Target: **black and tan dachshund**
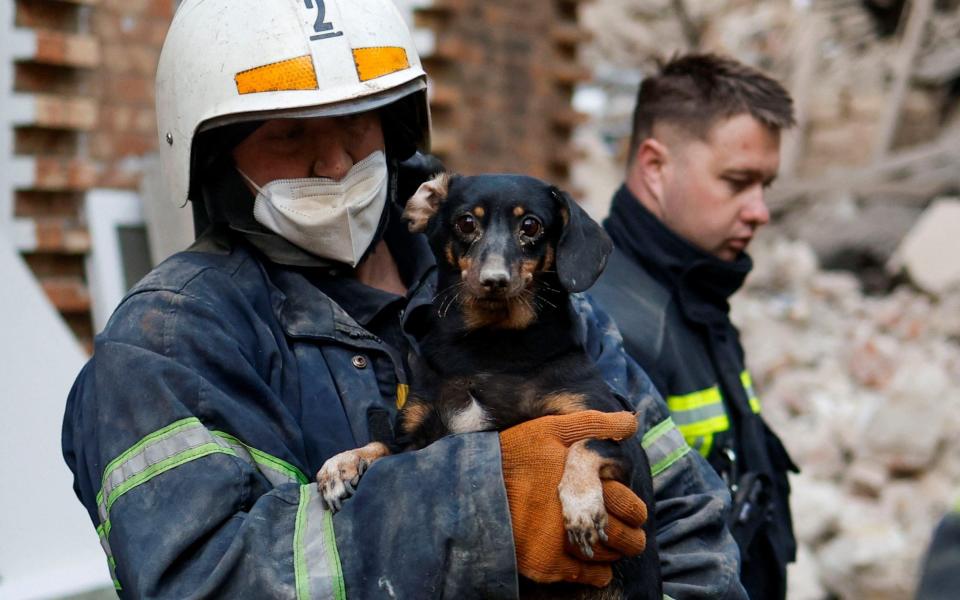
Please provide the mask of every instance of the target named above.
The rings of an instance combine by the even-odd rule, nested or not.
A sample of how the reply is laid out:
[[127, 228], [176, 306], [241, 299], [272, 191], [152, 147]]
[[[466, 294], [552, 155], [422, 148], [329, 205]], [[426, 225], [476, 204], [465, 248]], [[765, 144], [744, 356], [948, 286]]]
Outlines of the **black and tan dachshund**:
[[[569, 295], [589, 288], [602, 271], [613, 245], [603, 230], [565, 193], [537, 179], [520, 175], [439, 176], [423, 184], [408, 202], [404, 214], [412, 232], [425, 232], [438, 263], [438, 290], [425, 334], [420, 343], [422, 354], [415, 362], [410, 395], [398, 418], [406, 449], [419, 449], [448, 434], [503, 429], [534, 418], [592, 409], [611, 412], [630, 409], [626, 403], [612, 392], [582, 346]], [[605, 538], [606, 511], [597, 493], [602, 478], [616, 478], [631, 486], [648, 505], [647, 548], [641, 556], [616, 562], [614, 582], [603, 590], [572, 584], [542, 585], [521, 581], [522, 597], [563, 598], [661, 598], [658, 557], [653, 532], [653, 489], [646, 457], [639, 445], [592, 440], [575, 444], [570, 449], [564, 479], [587, 471], [590, 479], [561, 483], [560, 499], [569, 538], [591, 557], [591, 546]], [[376, 442], [331, 458], [316, 475], [324, 501], [334, 509], [350, 494], [366, 467], [391, 451], [384, 443]], [[581, 468], [568, 468], [574, 460]]]

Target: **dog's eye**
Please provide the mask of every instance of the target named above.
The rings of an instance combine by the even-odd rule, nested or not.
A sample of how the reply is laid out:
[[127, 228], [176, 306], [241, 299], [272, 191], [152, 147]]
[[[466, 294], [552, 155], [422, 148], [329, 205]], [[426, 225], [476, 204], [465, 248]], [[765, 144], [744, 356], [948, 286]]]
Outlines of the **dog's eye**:
[[455, 226], [459, 233], [466, 235], [472, 235], [476, 230], [477, 226], [476, 219], [470, 215], [461, 215], [455, 222]]
[[542, 226], [539, 220], [530, 216], [526, 216], [521, 222], [520, 227], [520, 231], [525, 237], [534, 238], [539, 234]]

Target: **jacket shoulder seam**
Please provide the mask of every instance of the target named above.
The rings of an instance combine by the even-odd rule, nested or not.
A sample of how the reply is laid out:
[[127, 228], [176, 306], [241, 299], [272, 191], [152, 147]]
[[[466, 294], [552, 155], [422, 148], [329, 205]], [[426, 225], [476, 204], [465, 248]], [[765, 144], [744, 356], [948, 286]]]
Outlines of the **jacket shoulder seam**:
[[125, 304], [133, 297], [158, 292], [164, 292], [187, 297], [202, 302], [209, 303], [202, 296], [192, 293], [188, 290], [197, 280], [211, 272], [220, 273], [232, 280], [248, 259], [237, 260], [237, 264], [231, 269], [220, 269], [214, 266], [207, 265], [200, 267], [191, 275], [177, 285], [154, 284], [135, 288], [126, 295], [117, 308]]

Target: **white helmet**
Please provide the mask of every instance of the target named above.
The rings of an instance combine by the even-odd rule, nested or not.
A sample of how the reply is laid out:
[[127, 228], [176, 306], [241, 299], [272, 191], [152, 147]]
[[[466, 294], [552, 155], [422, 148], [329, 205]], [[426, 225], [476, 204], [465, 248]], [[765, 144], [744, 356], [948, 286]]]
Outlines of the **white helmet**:
[[171, 200], [182, 206], [191, 187], [192, 148], [197, 133], [229, 124], [275, 118], [345, 115], [383, 107], [404, 98], [413, 103], [416, 123], [409, 123], [418, 138], [414, 143], [426, 150], [429, 144], [429, 113], [426, 96], [426, 77], [407, 26], [391, 0], [186, 0], [178, 9], [167, 34], [159, 60], [156, 79], [157, 116], [162, 170]]

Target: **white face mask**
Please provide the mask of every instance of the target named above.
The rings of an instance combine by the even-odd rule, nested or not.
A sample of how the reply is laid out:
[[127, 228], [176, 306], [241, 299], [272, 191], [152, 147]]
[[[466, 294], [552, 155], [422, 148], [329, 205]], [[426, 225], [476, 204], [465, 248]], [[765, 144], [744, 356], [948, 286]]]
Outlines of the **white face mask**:
[[242, 172], [237, 170], [258, 192], [254, 206], [254, 217], [260, 224], [297, 246], [317, 256], [349, 264], [355, 267], [375, 237], [387, 196], [388, 186], [388, 170], [384, 151], [376, 151], [355, 164], [340, 181], [322, 177], [273, 180], [261, 188]]

